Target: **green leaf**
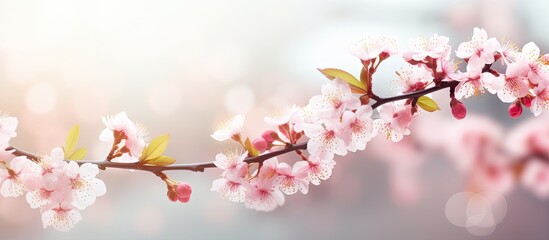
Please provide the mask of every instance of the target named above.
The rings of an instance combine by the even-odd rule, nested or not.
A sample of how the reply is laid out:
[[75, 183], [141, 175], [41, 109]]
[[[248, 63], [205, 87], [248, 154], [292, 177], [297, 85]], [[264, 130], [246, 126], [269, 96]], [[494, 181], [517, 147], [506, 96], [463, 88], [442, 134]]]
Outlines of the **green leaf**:
[[417, 105], [426, 111], [431, 112], [433, 112], [440, 109], [436, 102], [432, 99], [426, 96], [422, 96], [418, 99], [417, 104]]
[[80, 160], [84, 159], [87, 153], [87, 149], [83, 148], [80, 148], [71, 154], [67, 159], [72, 160]]
[[69, 158], [67, 157], [72, 153], [78, 142], [79, 134], [79, 125], [75, 124], [70, 130], [66, 140], [65, 146], [63, 148], [65, 154], [65, 158]]
[[248, 138], [247, 138], [244, 145], [245, 145], [246, 150], [247, 150], [249, 155], [254, 156], [254, 157], [259, 155], [259, 153], [254, 147], [250, 139]]
[[326, 68], [324, 69], [318, 69], [321, 73], [329, 79], [332, 80], [336, 78], [342, 79], [351, 85], [351, 87], [353, 86], [361, 90], [366, 90], [366, 88], [364, 84], [351, 74], [343, 70], [334, 68]]
[[146, 161], [146, 164], [160, 166], [165, 166], [170, 165], [176, 162], [176, 160], [168, 156], [160, 156], [154, 159], [150, 159]]
[[169, 134], [165, 134], [167, 135], [162, 135], [157, 137], [151, 141], [151, 143], [147, 146], [146, 151], [145, 157], [141, 157], [145, 160], [150, 160], [158, 158], [162, 155], [167, 148], [167, 147], [169, 140]]

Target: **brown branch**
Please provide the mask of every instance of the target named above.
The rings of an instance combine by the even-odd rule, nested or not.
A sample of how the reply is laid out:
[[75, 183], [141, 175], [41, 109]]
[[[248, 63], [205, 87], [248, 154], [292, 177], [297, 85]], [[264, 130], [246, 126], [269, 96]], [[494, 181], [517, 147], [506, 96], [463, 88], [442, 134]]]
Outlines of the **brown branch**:
[[429, 88], [419, 91], [407, 94], [400, 95], [392, 97], [386, 98], [376, 97], [378, 98], [372, 98], [377, 101], [372, 105], [372, 109], [375, 109], [380, 106], [387, 103], [401, 100], [417, 98], [425, 95], [431, 93], [447, 88], [454, 88], [460, 83], [457, 81], [449, 81], [447, 82], [441, 82], [441, 84], [440, 85]]
[[[135, 170], [139, 170], [151, 172], [157, 175], [162, 171], [179, 170], [185, 170], [197, 172], [203, 172], [207, 168], [217, 168], [213, 162], [208, 162], [184, 164], [174, 164], [167, 166], [160, 166], [144, 165], [137, 163], [129, 163], [111, 162], [106, 160], [102, 161], [78, 160], [77, 163], [80, 164], [89, 163], [96, 164], [100, 169], [104, 170], [107, 168], [113, 168]], [[251, 163], [259, 163], [271, 158], [296, 150], [303, 150], [307, 148], [307, 142], [286, 146], [288, 147], [259, 156], [253, 157], [249, 157], [244, 160], [244, 162]], [[40, 160], [40, 156], [18, 149], [12, 146], [11, 146], [6, 149], [8, 151], [14, 150], [13, 155], [18, 156], [24, 156], [36, 162]]]

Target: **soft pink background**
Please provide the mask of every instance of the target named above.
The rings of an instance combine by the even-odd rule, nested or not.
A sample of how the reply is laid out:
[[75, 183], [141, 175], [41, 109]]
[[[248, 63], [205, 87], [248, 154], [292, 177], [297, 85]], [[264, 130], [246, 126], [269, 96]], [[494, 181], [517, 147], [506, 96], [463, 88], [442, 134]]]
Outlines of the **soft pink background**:
[[[0, 109], [20, 119], [19, 136], [11, 142], [21, 148], [44, 154], [63, 144], [65, 135], [73, 124], [80, 123], [82, 136], [80, 144], [89, 148], [89, 159], [100, 159], [107, 154], [109, 146], [98, 142], [98, 136], [103, 127], [99, 117], [122, 111], [149, 128], [151, 136], [169, 132], [172, 137], [168, 154], [182, 162], [212, 161], [216, 153], [231, 148], [230, 144], [216, 142], [208, 136], [221, 121], [237, 113], [247, 113], [246, 135], [257, 136], [267, 125], [262, 122], [263, 117], [288, 104], [304, 105], [309, 97], [317, 93], [326, 81], [314, 68], [336, 67], [358, 72], [359, 62], [347, 53], [346, 45], [368, 35], [387, 35], [395, 37], [404, 49], [409, 38], [436, 33], [450, 37], [455, 50], [458, 42], [469, 40], [474, 26], [484, 27], [491, 36], [512, 40], [520, 45], [534, 40], [545, 53], [549, 47], [549, 34], [546, 29], [548, 2], [532, 0], [400, 1], [321, 0], [301, 1], [179, 1], [171, 0], [153, 1], [107, 0], [89, 1], [54, 0], [50, 1], [0, 1]], [[172, 177], [193, 183], [194, 191], [190, 204], [173, 204], [166, 199], [164, 183], [149, 173], [110, 170], [99, 175], [107, 183], [107, 195], [98, 199], [96, 204], [82, 212], [83, 219], [70, 233], [59, 233], [52, 229], [42, 230], [39, 211], [30, 209], [23, 199], [0, 199], [0, 234], [2, 239], [300, 239], [479, 239], [463, 229], [454, 226], [445, 219], [444, 206], [451, 195], [464, 189], [464, 180], [447, 160], [440, 158], [430, 159], [421, 171], [421, 193], [419, 201], [409, 204], [397, 201], [390, 195], [387, 165], [369, 156], [366, 151], [340, 159], [332, 178], [318, 187], [312, 187], [309, 195], [289, 196], [285, 205], [274, 212], [266, 214], [248, 210], [241, 204], [230, 203], [209, 190], [211, 182], [220, 172], [209, 169], [205, 174], [174, 172]], [[521, 189], [507, 197], [509, 206], [507, 217], [487, 239], [549, 239], [549, 206]], [[505, 116], [507, 106], [486, 95], [469, 101], [470, 111], [488, 115], [505, 126], [511, 127], [524, 119], [512, 120]], [[376, 79], [376, 87], [382, 95], [394, 95], [393, 74], [400, 62], [387, 62]]]

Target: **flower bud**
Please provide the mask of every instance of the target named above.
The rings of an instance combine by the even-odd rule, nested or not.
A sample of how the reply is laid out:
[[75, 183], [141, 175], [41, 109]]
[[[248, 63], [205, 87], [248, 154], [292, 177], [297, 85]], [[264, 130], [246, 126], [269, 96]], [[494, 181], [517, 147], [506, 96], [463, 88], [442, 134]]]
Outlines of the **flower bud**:
[[508, 109], [509, 116], [512, 118], [517, 118], [521, 116], [522, 112], [522, 106], [520, 102], [521, 101], [516, 101], [516, 102], [510, 105]]
[[465, 118], [466, 114], [467, 114], [467, 110], [464, 104], [456, 99], [454, 98], [453, 97], [450, 103], [451, 110], [454, 117], [459, 120]]
[[177, 193], [178, 199], [180, 202], [185, 203], [189, 201], [192, 193], [192, 187], [189, 183], [185, 182], [179, 182], [175, 188], [175, 189]]
[[270, 130], [266, 130], [262, 135], [262, 137], [267, 143], [271, 143], [276, 140], [279, 139], [278, 134], [274, 131]]
[[525, 107], [530, 108], [531, 106], [532, 101], [533, 97], [529, 96], [524, 96], [526, 97], [520, 98], [521, 102]]
[[178, 198], [177, 194], [174, 190], [173, 188], [169, 188], [167, 194], [168, 197], [170, 201], [175, 202], [179, 199]]
[[170, 201], [174, 202], [178, 201], [184, 203], [189, 202], [192, 191], [192, 188], [190, 184], [186, 182], [175, 182], [177, 183], [172, 183], [168, 186], [168, 190], [167, 195], [170, 200]]
[[363, 105], [367, 105], [369, 103], [370, 99], [370, 98], [367, 94], [363, 94], [365, 95], [361, 95], [359, 98], [362, 106]]
[[267, 142], [264, 138], [260, 137], [257, 137], [253, 142], [253, 147], [260, 152], [261, 152], [265, 151], [268, 147], [268, 143]]

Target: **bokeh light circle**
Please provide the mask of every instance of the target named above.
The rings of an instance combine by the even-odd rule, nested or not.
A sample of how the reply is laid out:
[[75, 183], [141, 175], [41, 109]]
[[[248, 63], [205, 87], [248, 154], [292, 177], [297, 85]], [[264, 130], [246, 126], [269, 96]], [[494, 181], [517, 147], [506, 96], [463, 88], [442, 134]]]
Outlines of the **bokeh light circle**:
[[507, 202], [504, 196], [496, 192], [484, 192], [480, 193], [468, 192], [461, 192], [453, 195], [447, 202], [445, 209], [446, 216], [449, 222], [456, 226], [465, 228], [472, 234], [478, 236], [483, 236], [491, 234], [495, 229], [497, 224], [503, 220], [507, 212]]

